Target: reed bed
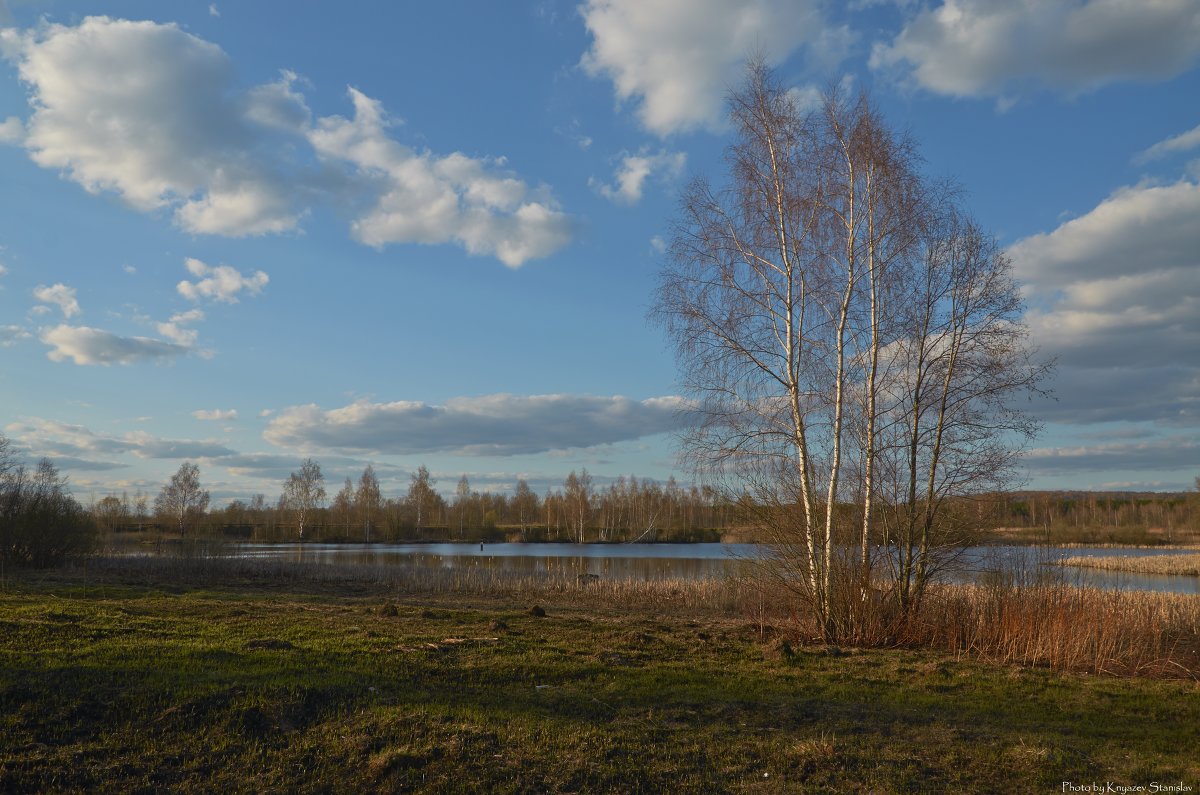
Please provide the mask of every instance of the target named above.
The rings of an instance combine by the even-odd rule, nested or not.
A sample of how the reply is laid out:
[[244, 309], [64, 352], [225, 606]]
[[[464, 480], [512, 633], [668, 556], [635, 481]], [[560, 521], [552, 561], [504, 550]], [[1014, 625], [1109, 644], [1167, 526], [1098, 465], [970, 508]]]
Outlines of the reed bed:
[[1063, 559], [1059, 564], [1066, 566], [1145, 574], [1164, 575], [1200, 576], [1200, 553], [1188, 554], [1142, 556], [1138, 557], [1118, 556], [1074, 556]]
[[1107, 675], [1200, 679], [1200, 596], [1083, 588], [1064, 583], [1026, 587], [1009, 584], [936, 586], [928, 593], [918, 618], [904, 626], [900, 637], [903, 644], [937, 648], [1001, 663]]

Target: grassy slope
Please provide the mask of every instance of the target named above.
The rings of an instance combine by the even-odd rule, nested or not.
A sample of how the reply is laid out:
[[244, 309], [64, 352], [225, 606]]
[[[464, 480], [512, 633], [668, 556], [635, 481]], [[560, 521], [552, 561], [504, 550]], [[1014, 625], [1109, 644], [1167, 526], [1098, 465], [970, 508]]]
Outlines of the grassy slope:
[[959, 661], [931, 653], [800, 648], [791, 656], [762, 641], [755, 623], [690, 614], [656, 616], [578, 604], [547, 604], [544, 619], [527, 614], [528, 603], [475, 597], [388, 598], [383, 593], [323, 594], [285, 587], [177, 588], [85, 585], [62, 579], [44, 585], [26, 578], [0, 592], [0, 790], [217, 791], [528, 791], [637, 792], [744, 791], [1059, 791], [1062, 781], [1200, 782], [1200, 691], [1195, 683], [1080, 677]]

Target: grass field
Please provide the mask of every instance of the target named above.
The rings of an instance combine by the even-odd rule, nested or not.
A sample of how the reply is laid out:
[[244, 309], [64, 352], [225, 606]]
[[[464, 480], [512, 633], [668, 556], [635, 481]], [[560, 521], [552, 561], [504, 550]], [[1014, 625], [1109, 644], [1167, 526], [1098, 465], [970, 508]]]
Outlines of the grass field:
[[133, 584], [126, 575], [93, 572], [11, 576], [0, 591], [0, 791], [513, 792], [1062, 792], [1063, 782], [1200, 787], [1200, 689], [1196, 682], [1086, 676], [961, 660], [935, 652], [888, 649], [859, 651], [785, 643], [775, 626], [720, 595], [662, 598], [580, 589], [539, 595], [540, 617], [520, 591], [411, 593], [374, 583], [157, 577], [155, 584]]

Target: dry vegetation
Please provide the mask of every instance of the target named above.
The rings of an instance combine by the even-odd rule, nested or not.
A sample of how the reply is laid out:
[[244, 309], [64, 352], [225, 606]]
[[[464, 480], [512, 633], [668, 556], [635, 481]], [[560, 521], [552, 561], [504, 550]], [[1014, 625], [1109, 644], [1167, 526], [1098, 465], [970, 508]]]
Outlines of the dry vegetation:
[[[870, 646], [930, 649], [997, 663], [1048, 667], [1054, 670], [1123, 676], [1200, 679], [1200, 596], [1080, 588], [1063, 579], [1016, 575], [1005, 576], [985, 585], [939, 585], [930, 589], [915, 619], [900, 622], [886, 601], [871, 615]], [[711, 620], [748, 619], [764, 635], [780, 632], [798, 642], [813, 642], [821, 635], [814, 621], [789, 593], [756, 578], [752, 569], [730, 579], [638, 581], [578, 578], [549, 573], [535, 576], [479, 567], [442, 568], [388, 565], [369, 566], [214, 558], [114, 558], [92, 558], [86, 575], [94, 581], [157, 582], [207, 587], [237, 585], [317, 589], [329, 593], [384, 593], [402, 596], [501, 599], [680, 615]]]
[[1061, 565], [1105, 570], [1157, 575], [1200, 576], [1200, 553], [1193, 554], [1132, 556], [1072, 556], [1061, 561]]

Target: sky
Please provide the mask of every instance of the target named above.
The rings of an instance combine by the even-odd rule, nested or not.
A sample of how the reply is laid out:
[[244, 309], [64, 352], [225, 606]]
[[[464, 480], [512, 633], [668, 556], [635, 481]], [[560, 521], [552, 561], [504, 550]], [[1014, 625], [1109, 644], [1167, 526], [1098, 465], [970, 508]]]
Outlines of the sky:
[[476, 490], [508, 491], [522, 477], [539, 493], [586, 467], [600, 486], [621, 474], [690, 480], [675, 459], [680, 393], [668, 340], [645, 319], [682, 187], [697, 174], [721, 181], [729, 137], [722, 101], [756, 52], [803, 98], [836, 80], [867, 91], [892, 126], [916, 138], [929, 176], [958, 180], [972, 214], [1008, 250], [1028, 301], [1027, 322], [1042, 355], [1057, 358], [1053, 399], [1030, 406], [1046, 427], [1023, 461], [1023, 485], [1034, 489], [1185, 490], [1200, 472], [1200, 0], [1061, 0], [825, 3], [818, 0], [621, 0], [401, 3], [0, 0], [0, 427], [27, 461], [50, 456], [84, 501], [119, 492], [154, 494], [183, 461], [195, 461], [216, 504], [262, 492], [271, 501], [305, 456], [320, 461], [331, 491], [372, 463], [388, 496], [402, 495], [415, 468], [424, 464], [447, 494], [464, 473]]

